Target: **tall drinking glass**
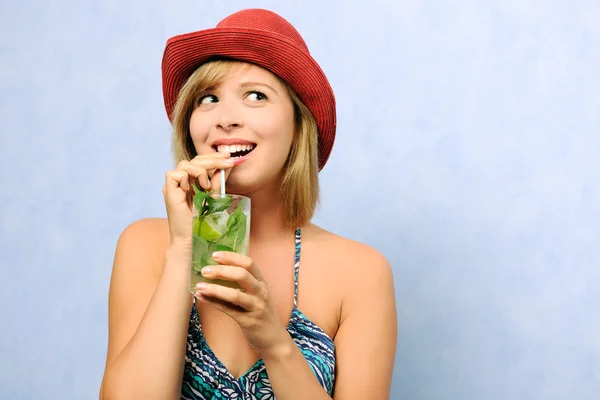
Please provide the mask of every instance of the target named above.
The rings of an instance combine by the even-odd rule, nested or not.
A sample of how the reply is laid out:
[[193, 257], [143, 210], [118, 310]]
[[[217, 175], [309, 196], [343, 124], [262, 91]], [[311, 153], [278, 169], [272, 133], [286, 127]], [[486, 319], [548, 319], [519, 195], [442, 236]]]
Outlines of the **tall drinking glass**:
[[202, 191], [196, 191], [194, 198], [193, 214], [190, 283], [190, 292], [195, 295], [196, 285], [200, 282], [212, 283], [234, 288], [241, 289], [237, 282], [217, 279], [208, 279], [202, 276], [201, 272], [204, 267], [219, 264], [211, 257], [214, 251], [228, 251], [248, 255], [250, 227], [250, 198], [244, 196], [229, 194], [213, 194]]

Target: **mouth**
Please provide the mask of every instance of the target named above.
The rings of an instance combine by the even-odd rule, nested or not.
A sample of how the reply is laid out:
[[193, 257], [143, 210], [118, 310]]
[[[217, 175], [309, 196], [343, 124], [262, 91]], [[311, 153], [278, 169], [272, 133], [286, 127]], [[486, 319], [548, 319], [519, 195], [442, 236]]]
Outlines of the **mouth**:
[[240, 158], [246, 156], [250, 153], [256, 148], [256, 144], [243, 144], [221, 145], [217, 145], [212, 147], [219, 153], [223, 153], [227, 152], [230, 153], [231, 158]]

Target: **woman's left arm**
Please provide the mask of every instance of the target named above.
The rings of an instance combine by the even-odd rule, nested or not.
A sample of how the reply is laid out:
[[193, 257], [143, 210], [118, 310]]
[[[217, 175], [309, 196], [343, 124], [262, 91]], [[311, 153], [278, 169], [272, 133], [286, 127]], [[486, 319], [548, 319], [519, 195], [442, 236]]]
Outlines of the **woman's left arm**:
[[354, 288], [348, 291], [342, 305], [341, 324], [335, 337], [336, 355], [336, 372], [334, 392], [334, 399], [350, 399], [389, 400], [391, 384], [396, 352], [397, 338], [397, 316], [393, 275], [388, 261], [378, 252], [371, 250], [366, 260], [360, 256], [363, 265], [358, 266], [359, 274], [351, 274], [355, 280]]
[[[362, 399], [379, 400], [388, 399], [396, 348], [397, 322], [393, 277], [387, 260], [377, 252], [373, 251], [366, 257], [355, 258], [369, 261], [360, 266], [349, 266], [348, 282], [353, 282], [342, 304], [341, 322], [334, 340], [336, 348], [336, 369], [334, 399]], [[266, 283], [259, 270], [249, 257], [229, 252], [220, 252], [212, 256], [222, 265], [211, 266], [209, 273], [206, 268], [202, 273], [208, 278], [216, 278], [236, 281], [245, 289], [245, 293], [218, 285], [206, 284], [197, 294], [198, 300], [212, 305], [237, 321], [249, 342], [260, 354], [265, 364], [273, 391], [278, 400], [326, 400], [331, 398], [317, 380], [301, 352], [276, 316]], [[360, 275], [352, 272], [361, 270]]]
[[[334, 399], [353, 400], [389, 400], [391, 383], [396, 351], [397, 337], [397, 317], [393, 277], [389, 263], [381, 254], [371, 250], [366, 258], [368, 262], [360, 266], [347, 268], [349, 273], [343, 284], [354, 282], [343, 302], [342, 308], [341, 323], [335, 337], [336, 355], [336, 371], [334, 393]], [[263, 357], [273, 389], [278, 399], [286, 400], [305, 399], [331, 399], [319, 384], [302, 354], [289, 336], [287, 341], [276, 347]], [[359, 277], [353, 271], [361, 270]]]

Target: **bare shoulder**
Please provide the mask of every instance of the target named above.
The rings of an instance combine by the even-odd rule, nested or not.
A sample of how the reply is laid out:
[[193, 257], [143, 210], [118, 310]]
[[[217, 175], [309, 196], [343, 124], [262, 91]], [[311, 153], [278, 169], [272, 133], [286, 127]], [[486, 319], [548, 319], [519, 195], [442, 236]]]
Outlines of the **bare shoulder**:
[[111, 278], [110, 291], [110, 299], [133, 296], [137, 295], [136, 291], [143, 290], [150, 290], [160, 277], [164, 263], [166, 251], [170, 240], [167, 220], [159, 218], [146, 218], [134, 222], [127, 226], [120, 235], [116, 247]]
[[145, 218], [134, 222], [128, 225], [123, 231], [118, 239], [115, 257], [123, 256], [128, 257], [143, 257], [147, 259], [155, 259], [158, 263], [149, 263], [148, 266], [162, 265], [161, 258], [168, 246], [169, 238], [168, 221], [164, 218]]
[[[315, 225], [310, 225], [306, 230], [306, 242], [303, 235], [303, 251], [305, 247], [310, 254], [309, 261], [316, 267], [310, 272], [313, 282], [318, 282], [319, 288], [324, 289], [329, 293], [328, 301], [339, 304], [338, 313], [340, 322], [349, 313], [355, 312], [367, 304], [363, 293], [378, 293], [372, 299], [376, 301], [385, 301], [390, 307], [395, 307], [395, 285], [391, 266], [387, 259], [380, 251], [369, 245], [344, 237], [321, 228]], [[360, 286], [360, 290], [356, 289]]]
[[151, 244], [164, 243], [169, 240], [168, 223], [166, 218], [145, 218], [136, 221], [128, 225], [123, 231], [120, 237], [120, 240], [131, 240], [135, 242], [140, 241], [146, 242], [150, 241]]
[[313, 247], [317, 249], [320, 257], [327, 260], [329, 265], [331, 265], [335, 274], [342, 279], [355, 279], [359, 274], [364, 280], [365, 275], [372, 276], [382, 279], [392, 279], [391, 267], [386, 257], [378, 250], [373, 247], [361, 242], [344, 237], [326, 230], [316, 225], [311, 225], [310, 230], [310, 241]]

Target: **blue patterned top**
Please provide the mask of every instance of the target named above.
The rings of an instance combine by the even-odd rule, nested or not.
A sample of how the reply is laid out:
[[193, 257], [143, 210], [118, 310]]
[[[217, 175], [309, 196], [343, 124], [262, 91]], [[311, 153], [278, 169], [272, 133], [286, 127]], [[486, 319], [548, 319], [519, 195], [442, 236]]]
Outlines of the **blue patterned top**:
[[[195, 305], [191, 309], [181, 398], [187, 400], [213, 399], [260, 400], [275, 399], [263, 360], [259, 359], [246, 373], [237, 379], [233, 376], [214, 354], [204, 337]], [[295, 236], [294, 304], [287, 330], [293, 340], [303, 354], [318, 381], [331, 397], [332, 396], [335, 376], [335, 347], [333, 341], [323, 330], [310, 320], [297, 308], [298, 278], [300, 260], [301, 238], [301, 230], [297, 228]]]

